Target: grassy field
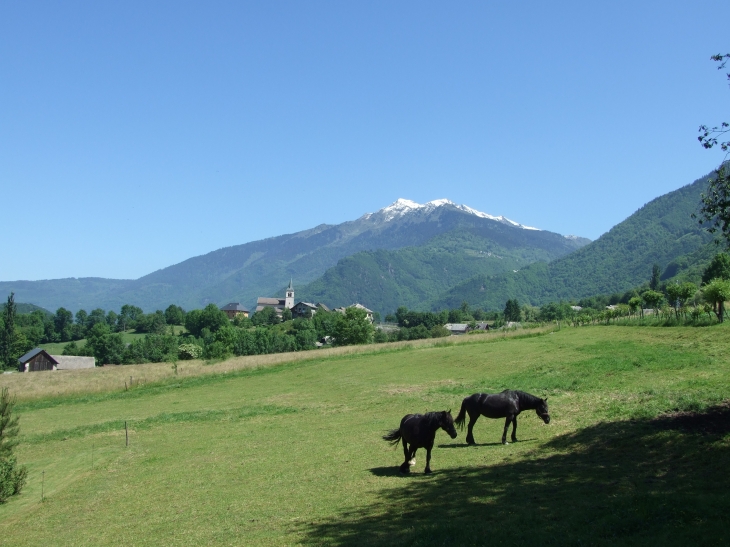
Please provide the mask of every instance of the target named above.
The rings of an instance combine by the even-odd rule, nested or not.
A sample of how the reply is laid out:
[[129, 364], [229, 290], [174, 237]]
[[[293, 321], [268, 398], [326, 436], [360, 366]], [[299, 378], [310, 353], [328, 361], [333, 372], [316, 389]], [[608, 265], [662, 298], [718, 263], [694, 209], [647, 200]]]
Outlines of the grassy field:
[[[64, 347], [69, 342], [58, 342], [56, 343], [49, 343], [41, 344], [38, 346], [45, 350], [52, 355], [62, 355]], [[132, 330], [128, 330], [121, 333], [124, 342], [128, 344], [138, 339], [144, 338], [145, 333], [137, 333]], [[172, 328], [175, 334], [179, 334], [185, 331], [185, 328], [181, 326], [173, 326]], [[85, 338], [80, 340], [76, 341], [77, 346], [82, 347], [86, 344]]]
[[[176, 376], [167, 364], [121, 367], [91, 371], [3, 375], [0, 381], [18, 395], [22, 440], [16, 455], [29, 468], [29, 481], [22, 495], [0, 506], [0, 544], [5, 545], [483, 545], [648, 545], [717, 544], [728, 540], [730, 440], [730, 328], [723, 325], [709, 328], [658, 328], [603, 326], [535, 332], [522, 337], [479, 336], [424, 342], [233, 360], [212, 365], [184, 363]], [[403, 455], [379, 438], [407, 413], [458, 408], [463, 397], [477, 391], [499, 391], [507, 387], [549, 396], [552, 422], [545, 426], [532, 411], [519, 417], [518, 444], [499, 445], [503, 422], [481, 418], [475, 428], [476, 446], [465, 446], [463, 432], [454, 440], [438, 432], [432, 460], [433, 476], [422, 475], [426, 455], [420, 453], [410, 476], [397, 473]], [[120, 382], [129, 374], [144, 379], [125, 391]], [[125, 447], [124, 420], [128, 422], [130, 445]]]

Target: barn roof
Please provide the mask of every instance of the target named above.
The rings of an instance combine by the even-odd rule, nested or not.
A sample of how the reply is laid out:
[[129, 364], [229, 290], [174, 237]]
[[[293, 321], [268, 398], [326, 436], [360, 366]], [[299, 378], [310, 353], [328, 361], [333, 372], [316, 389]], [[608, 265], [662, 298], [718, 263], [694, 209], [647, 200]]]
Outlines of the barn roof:
[[242, 306], [237, 302], [233, 303], [230, 303], [220, 308], [223, 311], [231, 311], [244, 312], [248, 312], [249, 310]]
[[45, 351], [44, 349], [40, 348], [35, 348], [19, 358], [18, 360], [19, 364], [23, 365], [41, 353], [45, 354], [47, 358], [56, 364], [58, 363], [57, 359], [56, 359]]

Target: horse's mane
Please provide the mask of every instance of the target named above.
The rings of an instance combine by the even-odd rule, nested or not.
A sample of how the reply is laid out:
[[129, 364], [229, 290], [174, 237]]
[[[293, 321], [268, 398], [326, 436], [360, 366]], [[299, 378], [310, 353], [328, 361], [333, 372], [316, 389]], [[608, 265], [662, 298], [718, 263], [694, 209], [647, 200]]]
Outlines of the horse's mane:
[[524, 405], [530, 405], [531, 408], [535, 408], [542, 402], [541, 398], [533, 395], [526, 392], [514, 390], [520, 401], [521, 407], [524, 403]]
[[436, 425], [440, 424], [441, 416], [442, 412], [438, 411], [434, 411], [432, 412], [428, 412], [423, 415], [425, 422], [430, 425]]

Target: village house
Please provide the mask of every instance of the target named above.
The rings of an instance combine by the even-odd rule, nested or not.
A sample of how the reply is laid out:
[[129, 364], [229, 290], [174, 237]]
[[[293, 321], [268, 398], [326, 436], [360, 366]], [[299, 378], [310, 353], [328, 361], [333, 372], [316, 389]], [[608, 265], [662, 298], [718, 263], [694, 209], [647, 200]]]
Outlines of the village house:
[[319, 302], [315, 304], [301, 301], [293, 306], [291, 309], [293, 318], [309, 318], [313, 317], [315, 313], [320, 310], [327, 312], [331, 310], [324, 304]]
[[18, 359], [18, 371], [23, 372], [50, 371], [55, 370], [73, 370], [85, 368], [94, 368], [96, 364], [94, 357], [80, 356], [67, 356], [51, 355], [41, 348], [35, 348]]
[[240, 303], [236, 302], [234, 303], [230, 303], [220, 308], [231, 320], [237, 317], [249, 317], [249, 310], [240, 305]]

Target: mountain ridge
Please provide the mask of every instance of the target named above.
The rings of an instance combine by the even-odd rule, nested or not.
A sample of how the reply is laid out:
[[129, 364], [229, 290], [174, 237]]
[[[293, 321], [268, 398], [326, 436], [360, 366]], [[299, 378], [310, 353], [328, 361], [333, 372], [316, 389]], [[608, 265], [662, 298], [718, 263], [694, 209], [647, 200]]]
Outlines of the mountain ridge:
[[137, 305], [148, 311], [175, 303], [187, 308], [202, 307], [209, 303], [223, 304], [230, 301], [239, 301], [251, 307], [257, 296], [271, 296], [282, 288], [293, 277], [300, 286], [319, 278], [339, 260], [365, 250], [391, 250], [420, 245], [462, 223], [471, 224], [480, 223], [497, 238], [521, 242], [535, 240], [537, 246], [555, 247], [558, 256], [574, 250], [590, 240], [583, 238], [571, 239], [551, 232], [535, 229], [505, 218], [491, 215], [445, 200], [435, 200], [424, 205], [408, 200], [400, 199], [374, 213], [367, 213], [355, 220], [334, 225], [320, 224], [310, 229], [219, 249], [152, 272], [135, 280], [95, 278], [71, 278], [56, 280], [0, 282], [0, 290], [16, 293], [16, 298], [52, 309], [62, 306], [72, 310], [94, 308], [117, 309], [125, 303]]

